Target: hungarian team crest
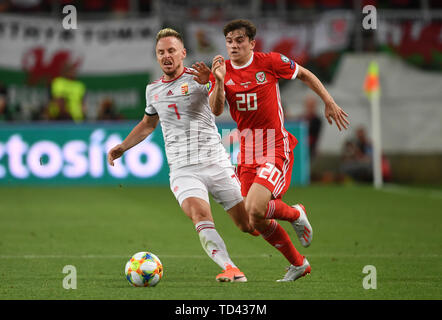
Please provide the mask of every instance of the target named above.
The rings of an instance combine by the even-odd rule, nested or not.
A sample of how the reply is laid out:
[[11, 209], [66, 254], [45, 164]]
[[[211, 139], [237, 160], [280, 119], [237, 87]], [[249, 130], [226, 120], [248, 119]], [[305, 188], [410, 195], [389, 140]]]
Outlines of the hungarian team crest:
[[265, 72], [257, 72], [255, 75], [256, 79], [258, 83], [265, 83], [266, 81], [266, 76]]
[[189, 93], [189, 88], [187, 83], [183, 83], [185, 84], [181, 85], [181, 91], [183, 95], [188, 95]]

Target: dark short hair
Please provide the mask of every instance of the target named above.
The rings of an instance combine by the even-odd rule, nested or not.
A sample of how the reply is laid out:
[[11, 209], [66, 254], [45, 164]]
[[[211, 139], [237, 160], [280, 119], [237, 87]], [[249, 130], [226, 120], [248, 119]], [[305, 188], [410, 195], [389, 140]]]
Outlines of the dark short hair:
[[176, 38], [184, 44], [183, 39], [180, 33], [173, 29], [169, 28], [166, 28], [161, 30], [157, 33], [156, 40], [156, 44], [161, 38], [170, 37], [174, 37]]
[[235, 30], [237, 30], [243, 28], [245, 29], [246, 33], [250, 40], [254, 40], [256, 33], [256, 28], [254, 24], [251, 21], [242, 19], [239, 19], [231, 21], [225, 25], [223, 29], [224, 35], [225, 36], [229, 33]]

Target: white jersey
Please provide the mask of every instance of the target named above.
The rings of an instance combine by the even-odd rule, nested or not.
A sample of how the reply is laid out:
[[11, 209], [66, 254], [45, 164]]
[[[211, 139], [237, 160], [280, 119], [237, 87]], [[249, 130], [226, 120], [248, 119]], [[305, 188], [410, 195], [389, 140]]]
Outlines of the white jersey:
[[228, 159], [227, 153], [221, 142], [221, 138], [218, 132], [215, 122], [215, 117], [210, 108], [208, 94], [209, 88], [196, 82], [190, 73], [190, 69], [185, 68], [182, 74], [174, 80], [167, 81], [162, 78], [146, 86], [146, 105], [145, 114], [150, 115], [158, 114], [162, 129], [165, 145], [167, 159], [171, 170], [193, 164], [207, 164]]

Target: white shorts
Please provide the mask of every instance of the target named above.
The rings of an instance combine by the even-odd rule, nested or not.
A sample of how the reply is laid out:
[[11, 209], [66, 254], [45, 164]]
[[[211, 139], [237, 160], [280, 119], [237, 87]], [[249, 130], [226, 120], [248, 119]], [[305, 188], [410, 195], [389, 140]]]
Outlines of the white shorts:
[[233, 167], [229, 160], [211, 164], [196, 164], [176, 169], [170, 172], [170, 187], [181, 207], [183, 201], [187, 198], [192, 197], [201, 198], [210, 204], [208, 192], [210, 193], [215, 201], [223, 206], [226, 211], [230, 209], [243, 200], [241, 192], [240, 184]]

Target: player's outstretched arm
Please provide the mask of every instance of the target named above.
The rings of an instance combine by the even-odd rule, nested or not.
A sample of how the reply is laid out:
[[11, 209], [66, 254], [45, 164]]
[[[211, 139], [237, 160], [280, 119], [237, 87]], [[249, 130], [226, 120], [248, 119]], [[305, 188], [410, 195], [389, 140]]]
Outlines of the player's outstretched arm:
[[348, 115], [343, 109], [338, 106], [332, 97], [321, 82], [313, 73], [306, 69], [298, 65], [299, 69], [298, 73], [297, 78], [301, 80], [309, 86], [323, 101], [325, 105], [325, 116], [330, 125], [334, 122], [335, 122], [340, 132], [342, 128], [347, 129], [349, 122], [347, 119]]
[[215, 84], [212, 92], [209, 98], [209, 103], [212, 111], [215, 116], [218, 116], [222, 114], [224, 107], [225, 100], [224, 85], [224, 80], [226, 72], [225, 60], [221, 55], [217, 55], [213, 60], [212, 67], [212, 73], [215, 78]]
[[190, 70], [190, 73], [195, 76], [194, 77], [193, 79], [200, 84], [204, 85], [208, 83], [210, 78], [211, 70], [206, 66], [204, 62], [195, 62], [191, 67], [195, 70]]
[[114, 161], [122, 156], [124, 152], [136, 145], [145, 139], [153, 132], [157, 125], [159, 121], [158, 115], [150, 116], [144, 115], [143, 119], [136, 125], [122, 143], [117, 145], [110, 150], [107, 157], [109, 165], [114, 166]]

